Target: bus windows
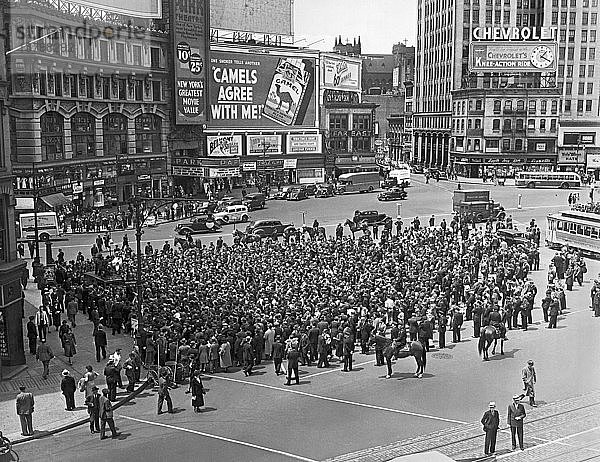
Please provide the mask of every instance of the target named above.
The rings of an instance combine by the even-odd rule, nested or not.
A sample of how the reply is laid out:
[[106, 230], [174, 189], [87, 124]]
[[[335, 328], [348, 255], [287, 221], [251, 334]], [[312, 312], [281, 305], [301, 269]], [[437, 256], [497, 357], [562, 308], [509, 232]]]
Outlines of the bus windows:
[[584, 235], [589, 237], [591, 234], [591, 227], [589, 226], [585, 226], [584, 231]]
[[583, 226], [581, 225], [576, 225], [577, 234], [582, 235], [583, 235]]
[[563, 222], [559, 221], [554, 221], [550, 222], [551, 229], [554, 229], [554, 227], [552, 226], [556, 225], [556, 229], [562, 231], [563, 229]]
[[598, 239], [599, 235], [598, 230], [599, 232], [598, 228], [594, 227], [592, 227], [591, 230], [591, 237], [597, 239]]

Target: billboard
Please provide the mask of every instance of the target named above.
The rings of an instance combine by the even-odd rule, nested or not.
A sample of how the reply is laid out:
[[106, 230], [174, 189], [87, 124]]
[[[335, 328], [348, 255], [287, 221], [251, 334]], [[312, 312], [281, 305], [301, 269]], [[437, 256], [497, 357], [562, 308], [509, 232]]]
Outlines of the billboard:
[[242, 135], [210, 136], [210, 135], [205, 138], [207, 138], [207, 152], [209, 157], [217, 157], [242, 156]]
[[70, 0], [71, 3], [82, 5], [132, 17], [149, 18], [156, 18], [160, 19], [162, 16], [162, 0], [130, 0], [124, 3], [119, 0]]
[[322, 142], [320, 134], [307, 135], [305, 134], [289, 134], [287, 137], [287, 148], [286, 152], [289, 154], [312, 153], [321, 153], [322, 149]]
[[246, 0], [242, 1], [236, 0], [212, 0], [210, 13], [211, 27], [226, 30], [244, 32], [252, 32], [285, 36], [293, 36], [293, 0]]
[[209, 39], [209, 0], [173, 0], [174, 7], [172, 24], [173, 28], [175, 97], [175, 124], [200, 125], [206, 123], [206, 102], [205, 87], [206, 59], [208, 55]]
[[353, 60], [322, 55], [321, 58], [321, 87], [325, 89], [352, 91], [361, 92], [361, 63]]
[[469, 72], [494, 72], [503, 73], [526, 72], [546, 72], [557, 71], [557, 58], [558, 44], [554, 42], [481, 42], [471, 42], [469, 57]]
[[247, 149], [248, 155], [281, 154], [282, 152], [282, 140], [281, 135], [247, 135]]
[[218, 51], [212, 51], [208, 73], [209, 97], [209, 127], [214, 128], [242, 128], [246, 129], [257, 128], [307, 127], [315, 128], [317, 120], [316, 95], [316, 59], [311, 57], [298, 57], [291, 55]]

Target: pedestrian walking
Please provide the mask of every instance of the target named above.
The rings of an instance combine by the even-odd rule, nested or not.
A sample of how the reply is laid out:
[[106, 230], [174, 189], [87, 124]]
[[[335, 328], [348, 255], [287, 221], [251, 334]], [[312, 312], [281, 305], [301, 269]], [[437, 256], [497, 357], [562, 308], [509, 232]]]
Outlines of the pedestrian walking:
[[386, 345], [383, 354], [386, 362], [387, 370], [386, 379], [390, 379], [393, 374], [392, 365], [392, 358], [397, 348], [397, 341], [394, 337], [391, 342]]
[[523, 395], [529, 397], [529, 404], [533, 407], [537, 407], [537, 404], [535, 402], [535, 390], [534, 386], [537, 379], [533, 361], [529, 360], [526, 366], [522, 370], [522, 378], [524, 389], [525, 394]]
[[67, 326], [67, 332], [63, 335], [62, 340], [64, 352], [65, 355], [68, 359], [69, 364], [72, 365], [72, 360], [73, 356], [77, 353], [76, 348], [76, 340], [74, 334], [71, 329], [71, 328]]
[[496, 439], [500, 421], [499, 413], [496, 409], [496, 405], [493, 401], [489, 403], [489, 409], [484, 414], [481, 421], [485, 435], [484, 451], [485, 455], [490, 455], [495, 453]]
[[112, 404], [109, 398], [109, 391], [106, 387], [102, 391], [102, 396], [99, 397], [99, 408], [101, 424], [100, 433], [100, 441], [105, 439], [106, 427], [107, 423], [111, 431], [112, 438], [116, 438], [120, 435], [117, 433], [114, 421]]
[[281, 368], [284, 352], [284, 348], [281, 342], [281, 337], [277, 336], [274, 340], [271, 350], [271, 356], [273, 360], [276, 375], [278, 376], [282, 373]]
[[72, 328], [76, 327], [75, 317], [77, 313], [78, 307], [78, 301], [75, 299], [71, 299], [67, 305], [67, 317], [70, 323]]
[[163, 413], [162, 408], [165, 400], [167, 404], [168, 413], [174, 413], [173, 407], [172, 400], [170, 396], [169, 389], [169, 375], [166, 371], [161, 374], [159, 378], [158, 383], [159, 390], [158, 391], [158, 401], [157, 414], [160, 415]]
[[44, 380], [48, 378], [49, 372], [49, 365], [50, 361], [55, 357], [50, 346], [46, 344], [46, 340], [44, 337], [41, 342], [37, 349], [36, 355], [36, 359], [42, 362], [43, 366], [43, 372], [42, 377]]
[[553, 296], [550, 302], [549, 309], [549, 323], [547, 327], [548, 329], [557, 328], [557, 319], [560, 312], [560, 305], [558, 297]]
[[109, 360], [104, 368], [104, 372], [107, 388], [109, 392], [108, 396], [111, 401], [116, 401], [117, 388], [118, 382], [117, 376], [119, 373], [117, 369], [112, 360]]
[[461, 339], [461, 329], [463, 322], [463, 315], [460, 309], [456, 309], [453, 314], [452, 317], [453, 342], [454, 343], [460, 343]]
[[75, 399], [76, 383], [74, 378], [70, 375], [69, 371], [65, 369], [62, 373], [63, 378], [61, 382], [61, 391], [65, 398], [66, 406], [65, 410], [70, 411], [75, 410]]
[[86, 400], [92, 393], [94, 388], [98, 389], [96, 386], [95, 381], [99, 374], [93, 370], [92, 365], [86, 365], [86, 371], [83, 376], [81, 380], [81, 386], [82, 390], [85, 394]]
[[343, 346], [344, 366], [343, 372], [348, 372], [352, 371], [352, 367], [354, 347], [354, 343], [352, 339], [351, 335], [349, 335], [344, 332]]
[[50, 325], [50, 319], [48, 314], [43, 306], [39, 306], [35, 316], [35, 323], [37, 327], [38, 331], [39, 339], [41, 340], [45, 340], [47, 335], [48, 326]]
[[34, 321], [36, 316], [29, 316], [29, 320], [26, 326], [27, 331], [27, 335], [29, 346], [30, 354], [35, 355], [37, 350], [37, 338], [38, 336], [37, 327]]
[[31, 436], [34, 434], [32, 422], [32, 415], [34, 411], [34, 405], [35, 403], [33, 394], [29, 392], [26, 392], [26, 387], [21, 385], [19, 388], [20, 392], [16, 398], [16, 411], [20, 420], [22, 432], [21, 431], [22, 436]]
[[94, 385], [91, 388], [91, 393], [86, 398], [85, 402], [89, 416], [90, 430], [91, 435], [100, 431], [100, 396], [98, 387]]
[[520, 402], [520, 395], [513, 395], [513, 402], [508, 407], [508, 411], [507, 422], [510, 426], [511, 432], [512, 450], [516, 450], [516, 438], [518, 437], [520, 450], [524, 450], [523, 439], [523, 420], [526, 416], [525, 408]]
[[290, 386], [292, 378], [292, 371], [295, 376], [295, 380], [296, 384], [299, 384], [299, 362], [300, 354], [297, 348], [298, 348], [297, 343], [293, 342], [288, 350], [287, 355], [287, 380], [285, 385]]
[[107, 339], [105, 331], [103, 329], [103, 325], [99, 324], [96, 330], [93, 335], [96, 353], [96, 358], [97, 362], [100, 362], [100, 356], [102, 353], [102, 359], [105, 360], [107, 356], [106, 349], [107, 343]]
[[191, 386], [192, 401], [192, 405], [196, 413], [201, 412], [203, 407], [205, 406], [204, 395], [207, 392], [203, 386], [202, 380], [200, 375], [200, 371], [195, 371]]
[[243, 370], [245, 376], [249, 376], [252, 374], [252, 370], [254, 363], [254, 355], [250, 336], [247, 336], [244, 341], [242, 348], [242, 352], [244, 365]]
[[123, 365], [123, 369], [125, 370], [125, 374], [128, 380], [128, 385], [127, 383], [126, 391], [130, 393], [134, 391], [135, 387], [136, 379], [136, 372], [135, 357], [134, 353], [130, 353], [127, 359]]

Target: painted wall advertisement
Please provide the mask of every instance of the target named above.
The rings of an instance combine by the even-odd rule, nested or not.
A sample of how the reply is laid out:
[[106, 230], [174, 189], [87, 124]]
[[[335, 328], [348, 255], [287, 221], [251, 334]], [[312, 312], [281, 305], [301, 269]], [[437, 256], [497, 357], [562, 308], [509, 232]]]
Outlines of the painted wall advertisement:
[[554, 42], [470, 42], [469, 68], [471, 72], [524, 72], [542, 72], [557, 71], [557, 58], [558, 44]]
[[316, 128], [317, 119], [316, 98], [316, 59], [312, 58], [266, 54], [216, 51], [211, 52], [210, 67], [208, 71], [209, 87], [209, 124], [211, 128], [225, 127], [230, 128], [275, 128], [299, 126]]
[[319, 134], [310, 135], [298, 134], [289, 134], [287, 137], [287, 154], [310, 153], [321, 153], [322, 149], [321, 135]]
[[248, 155], [280, 154], [282, 153], [282, 140], [281, 135], [247, 135], [247, 147]]
[[361, 63], [349, 60], [337, 58], [329, 56], [322, 56], [321, 60], [322, 76], [321, 84], [324, 89], [354, 91], [361, 92], [361, 79], [360, 75], [361, 69]]
[[205, 87], [206, 59], [208, 55], [209, 37], [209, 0], [197, 0], [193, 2], [185, 0], [173, 0], [174, 8], [174, 35], [174, 62], [176, 124], [198, 125], [206, 122], [206, 102]]
[[207, 152], [209, 157], [217, 157], [242, 156], [242, 135], [212, 136], [208, 135], [207, 138]]

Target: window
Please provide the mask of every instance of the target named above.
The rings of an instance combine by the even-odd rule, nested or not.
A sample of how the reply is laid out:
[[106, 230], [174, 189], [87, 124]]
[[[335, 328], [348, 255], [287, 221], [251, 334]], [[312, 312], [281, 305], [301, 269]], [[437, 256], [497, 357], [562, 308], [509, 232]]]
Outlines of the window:
[[575, 25], [576, 23], [576, 12], [571, 12], [569, 16], [569, 24], [571, 25]]
[[481, 129], [481, 119], [475, 119], [474, 126], [475, 129]]
[[153, 101], [162, 101], [161, 81], [155, 80], [153, 81], [152, 82], [152, 93]]
[[116, 46], [117, 58], [117, 62], [120, 63], [124, 64], [125, 62], [125, 44], [121, 43], [117, 43]]
[[596, 25], [597, 23], [597, 13], [591, 13], [591, 21], [590, 21], [592, 25]]
[[126, 79], [122, 78], [118, 78], [118, 96], [119, 100], [126, 100], [127, 98], [127, 83]]
[[348, 114], [330, 114], [329, 119], [329, 131], [338, 130], [348, 130]]
[[585, 83], [583, 82], [579, 82], [578, 87], [578, 95], [584, 95], [585, 93]]
[[567, 112], [571, 112], [571, 100], [565, 100], [564, 105], [564, 111]]
[[72, 148], [74, 157], [90, 157], [94, 156], [96, 151], [95, 130], [95, 118], [89, 113], [82, 112], [74, 115], [71, 119]]
[[584, 43], [588, 41], [588, 34], [587, 30], [582, 30], [581, 33], [581, 42]]
[[139, 66], [141, 65], [142, 61], [142, 50], [141, 46], [137, 45], [133, 45], [132, 50], [133, 48], [133, 64]]
[[547, 111], [547, 100], [542, 100], [540, 103], [540, 111], [542, 115], [545, 115]]
[[589, 13], [587, 12], [583, 12], [582, 15], [582, 25], [588, 25], [589, 15]]
[[510, 139], [503, 139], [502, 142], [502, 150], [505, 151], [510, 151], [510, 144], [511, 146]]
[[557, 120], [555, 119], [551, 119], [550, 127], [550, 131], [552, 132], [556, 132], [557, 124]]
[[519, 131], [523, 131], [524, 127], [524, 120], [522, 119], [517, 119], [516, 122], [516, 130]]
[[528, 124], [527, 129], [530, 130], [535, 130], [535, 119], [528, 119]]
[[493, 149], [498, 149], [499, 147], [499, 140], [495, 139], [497, 140], [488, 139], [487, 141], [486, 139], [486, 148]]
[[587, 48], [583, 47], [582, 47], [580, 51], [580, 59], [581, 61], [585, 61], [587, 58]]
[[103, 63], [109, 63], [109, 59], [108, 42], [104, 40], [100, 40], [100, 61]]
[[508, 111], [512, 111], [512, 100], [505, 100], [504, 105], [504, 109]]
[[570, 42], [574, 42], [575, 38], [575, 30], [571, 29], [568, 32], [568, 41]]
[[481, 110], [482, 108], [482, 100], [476, 100], [475, 105], [475, 109], [477, 110]]
[[589, 78], [590, 78], [594, 77], [595, 71], [595, 67], [592, 63], [591, 65], [588, 65], [588, 71], [587, 73]]
[[553, 11], [552, 13], [551, 20], [552, 21], [551, 24], [554, 25], [558, 25], [558, 13], [557, 11]]
[[493, 119], [493, 123], [492, 128], [493, 131], [499, 131], [500, 129], [500, 119]]
[[573, 76], [573, 65], [567, 65], [567, 69], [566, 76], [568, 78], [572, 78]]
[[160, 62], [161, 62], [160, 58], [161, 54], [160, 52], [160, 48], [154, 47], [150, 47], [150, 52], [151, 68], [160, 68]]
[[494, 103], [493, 110], [495, 114], [499, 114], [501, 111], [501, 101], [499, 100], [494, 100]]
[[103, 125], [104, 155], [107, 156], [117, 154], [127, 154], [128, 150], [127, 135], [128, 120], [124, 115], [116, 113], [107, 114], [103, 119]]
[[574, 47], [570, 46], [568, 49], [568, 60], [573, 60], [574, 58]]
[[136, 152], [141, 153], [158, 153], [162, 152], [162, 145], [161, 140], [162, 120], [159, 116], [151, 114], [144, 114], [137, 117], [135, 121]]
[[577, 112], [583, 112], [584, 105], [584, 101], [582, 100], [578, 100], [577, 103]]
[[503, 131], [508, 132], [512, 131], [512, 123], [511, 119], [504, 119], [503, 130]]
[[64, 158], [64, 118], [58, 112], [46, 112], [40, 117], [41, 135], [42, 161], [46, 161], [59, 160]]
[[587, 84], [587, 94], [589, 95], [593, 94], [593, 84], [594, 83], [590, 82], [588, 83]]
[[592, 111], [592, 100], [586, 100], [586, 103], [585, 110], [588, 112]]
[[546, 130], [546, 119], [541, 119], [540, 122], [540, 131], [545, 132]]
[[530, 100], [528, 104], [528, 109], [529, 113], [534, 114], [536, 113], [536, 101], [534, 100]]
[[8, 242], [8, 210], [9, 196], [6, 194], [1, 194], [0, 197], [0, 262], [7, 262], [9, 257]]
[[521, 139], [516, 139], [515, 142], [515, 150], [518, 151], [522, 151], [523, 149], [523, 140]]
[[551, 104], [551, 114], [557, 114], [558, 102], [557, 100], [553, 100]]
[[589, 48], [588, 55], [588, 59], [591, 61], [595, 60], [595, 48]]
[[[591, 29], [593, 30], [590, 30], [590, 37], [589, 41], [592, 42], [596, 42], [596, 35], [597, 31], [595, 29]], [[582, 40], [583, 42], [583, 39]]]
[[354, 132], [358, 132], [353, 137], [353, 150], [359, 152], [369, 152], [371, 149], [371, 126], [372, 118], [371, 114], [354, 114], [353, 119], [352, 128]]

